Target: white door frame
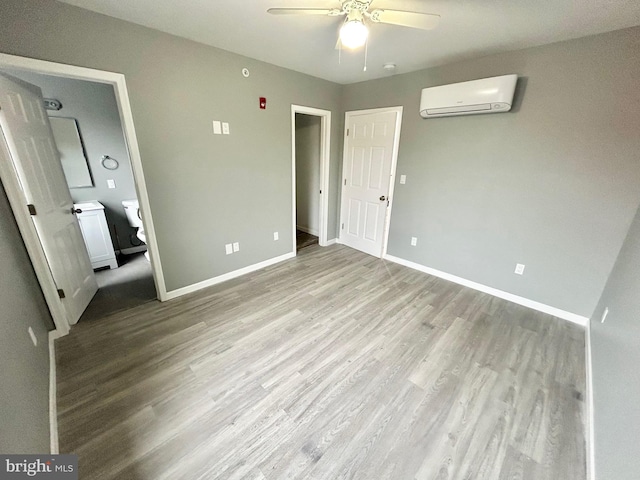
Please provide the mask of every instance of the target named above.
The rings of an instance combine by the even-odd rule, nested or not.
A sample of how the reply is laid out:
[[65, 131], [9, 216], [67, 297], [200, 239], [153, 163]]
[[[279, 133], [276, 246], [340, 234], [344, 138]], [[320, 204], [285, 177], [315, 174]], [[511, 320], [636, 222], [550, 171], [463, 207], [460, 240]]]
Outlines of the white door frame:
[[[135, 186], [143, 218], [154, 281], [159, 300], [166, 300], [167, 296], [149, 201], [125, 78], [122, 74], [57, 63], [10, 55], [0, 53], [0, 68], [21, 69], [36, 73], [108, 84], [113, 86], [118, 106], [126, 143], [131, 162]], [[69, 331], [70, 325], [60, 304], [55, 285], [45, 255], [30, 217], [25, 207], [26, 203], [5, 142], [0, 142], [0, 175], [32, 263], [52, 316], [58, 335], [66, 335]]]
[[388, 107], [345, 112], [345, 119], [343, 149], [343, 154], [341, 186], [340, 222], [338, 226], [338, 243], [342, 243], [342, 225], [344, 222], [342, 215], [345, 199], [342, 193], [345, 185], [345, 164], [344, 159], [347, 155], [349, 120], [351, 116], [358, 115], [393, 112], [397, 113], [396, 120], [394, 140], [392, 154], [392, 161], [389, 182], [388, 198], [389, 202], [385, 216], [383, 235], [382, 250], [379, 258], [383, 258], [387, 253], [389, 229], [394, 197], [394, 191], [401, 126], [402, 122], [403, 106], [398, 106], [394, 107]]
[[319, 228], [319, 246], [328, 246], [327, 232], [328, 218], [329, 182], [330, 155], [331, 111], [297, 105], [291, 105], [292, 153], [292, 208], [293, 252], [296, 253], [296, 213], [297, 209], [296, 200], [296, 170], [295, 139], [296, 135], [295, 126], [295, 115], [298, 113], [321, 117], [320, 167], [320, 189]]

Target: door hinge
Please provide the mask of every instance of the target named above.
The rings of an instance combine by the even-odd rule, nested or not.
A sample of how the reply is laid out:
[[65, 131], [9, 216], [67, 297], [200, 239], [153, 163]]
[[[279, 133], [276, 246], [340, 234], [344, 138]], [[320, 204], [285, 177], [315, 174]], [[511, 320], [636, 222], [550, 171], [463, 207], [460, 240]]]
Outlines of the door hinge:
[[341, 228], [342, 229], [344, 229], [344, 223], [342, 223]]
[[29, 204], [27, 205], [30, 215], [34, 216], [37, 215], [36, 209], [34, 205], [33, 204]]
[[64, 299], [66, 297], [65, 294], [64, 290], [62, 289], [58, 289], [57, 292], [58, 294], [60, 299]]
[[348, 137], [350, 133], [350, 129], [347, 129], [347, 135]]
[[344, 182], [344, 186], [348, 185], [347, 184], [347, 180], [345, 177]]

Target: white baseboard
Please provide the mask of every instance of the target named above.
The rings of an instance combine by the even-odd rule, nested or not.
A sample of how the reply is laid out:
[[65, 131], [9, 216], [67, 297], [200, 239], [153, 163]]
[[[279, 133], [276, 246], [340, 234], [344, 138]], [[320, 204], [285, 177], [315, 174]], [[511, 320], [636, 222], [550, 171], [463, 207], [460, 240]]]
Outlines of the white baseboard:
[[139, 246], [132, 247], [121, 249], [119, 252], [126, 255], [143, 252], [146, 252], [148, 248], [147, 245], [141, 245]]
[[595, 443], [594, 420], [593, 375], [591, 341], [591, 327], [589, 321], [586, 327], [586, 354], [585, 358], [586, 364], [586, 422], [587, 470], [587, 480], [595, 480]]
[[328, 240], [327, 241], [325, 245], [325, 246], [329, 246], [337, 243], [337, 239], [335, 238]]
[[166, 295], [166, 301], [175, 298], [227, 281], [272, 265], [296, 257], [296, 252], [291, 252], [286, 254], [252, 265], [215, 277], [191, 285], [167, 292]]
[[111, 269], [116, 269], [118, 268], [118, 264], [114, 257], [113, 259], [109, 259], [97, 262], [92, 262], [91, 266], [93, 270], [101, 269], [105, 267], [109, 267]]
[[543, 312], [585, 327], [587, 326], [589, 319], [583, 316], [569, 312], [522, 297], [487, 286], [444, 272], [413, 262], [387, 254], [383, 258], [383, 259], [406, 266], [443, 279], [492, 295], [535, 310]]
[[49, 370], [49, 412], [50, 434], [50, 454], [59, 454], [58, 430], [57, 411], [57, 391], [56, 366], [55, 347], [54, 340], [63, 336], [57, 329], [49, 332], [48, 336], [49, 356], [50, 369]]
[[296, 229], [301, 231], [315, 236], [319, 236], [318, 230], [312, 229], [310, 228], [297, 225], [296, 224]]

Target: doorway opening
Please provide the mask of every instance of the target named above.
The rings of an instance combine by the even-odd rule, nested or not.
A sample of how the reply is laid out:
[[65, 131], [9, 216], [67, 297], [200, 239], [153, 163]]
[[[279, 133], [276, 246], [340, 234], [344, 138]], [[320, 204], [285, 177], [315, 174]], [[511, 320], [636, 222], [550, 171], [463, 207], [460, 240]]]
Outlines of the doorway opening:
[[[91, 303], [98, 302], [93, 314], [104, 316], [108, 309], [118, 310], [132, 306], [131, 302], [146, 301], [152, 298], [167, 299], [144, 178], [124, 76], [119, 74], [0, 54], [0, 70], [40, 87], [45, 97], [58, 95], [50, 87], [56, 83], [64, 90], [65, 82], [87, 82], [95, 87], [105, 87], [111, 94], [113, 106], [119, 125], [104, 126], [104, 132], [119, 133], [121, 145], [99, 143], [105, 138], [83, 138], [92, 129], [89, 118], [79, 121], [77, 112], [72, 112], [72, 99], [58, 111], [47, 116], [60, 118], [55, 123], [75, 125], [81, 148], [87, 160], [88, 172], [84, 179], [90, 183], [78, 184], [67, 190], [72, 193], [75, 213], [78, 217], [92, 212], [98, 213], [95, 217], [91, 216], [84, 223], [95, 228], [99, 223], [99, 214], [104, 215], [104, 206], [108, 204], [107, 226], [102, 233], [103, 242], [89, 254], [101, 290]], [[5, 152], [0, 157], [5, 187], [15, 216], [55, 324], [58, 335], [65, 335], [76, 319], [70, 318], [49, 267], [50, 261], [41, 244], [28, 212], [24, 209], [25, 199], [16, 173], [5, 164], [12, 162], [12, 157]], [[137, 230], [128, 224], [124, 205], [117, 195], [125, 195], [129, 201], [138, 199], [141, 221]], [[116, 262], [103, 256], [102, 246], [121, 255]], [[96, 229], [85, 236], [83, 221], [78, 218], [87, 249], [91, 250], [87, 236], [96, 237]], [[139, 259], [148, 246], [150, 264]], [[144, 242], [140, 240], [139, 229], [143, 234]], [[130, 302], [118, 302], [129, 297]], [[91, 304], [85, 313], [90, 315]], [[94, 116], [99, 117], [100, 112], [94, 111]], [[65, 169], [65, 178], [70, 176]]]
[[296, 247], [297, 251], [305, 247], [318, 244], [319, 230], [320, 170], [321, 117], [300, 113], [295, 113], [295, 144], [296, 190]]
[[43, 95], [54, 107], [46, 112], [52, 127], [53, 136], [59, 153], [68, 189], [73, 202], [83, 239], [99, 289], [81, 316], [79, 321], [94, 320], [157, 298], [150, 262], [144, 256], [147, 251], [143, 230], [138, 214], [138, 205], [133, 174], [113, 87], [106, 84], [60, 77], [13, 69], [2, 69], [1, 71], [40, 88]]
[[324, 110], [296, 105], [292, 105], [292, 162], [293, 196], [292, 200], [293, 206], [293, 244], [296, 251], [308, 246], [318, 244], [322, 246], [328, 245], [327, 234], [329, 166], [330, 146], [331, 112]]

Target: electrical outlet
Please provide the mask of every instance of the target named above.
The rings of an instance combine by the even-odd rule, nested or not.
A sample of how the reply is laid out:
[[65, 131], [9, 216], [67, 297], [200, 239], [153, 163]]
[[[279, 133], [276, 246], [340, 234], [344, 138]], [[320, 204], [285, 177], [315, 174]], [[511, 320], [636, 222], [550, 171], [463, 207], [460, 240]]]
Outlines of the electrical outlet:
[[279, 234], [278, 232], [274, 232], [273, 235], [273, 240], [275, 241], [279, 240]]
[[601, 319], [601, 323], [604, 323], [608, 315], [609, 311], [608, 307], [606, 307], [602, 315]]
[[519, 275], [523, 275], [524, 269], [525, 269], [525, 265], [523, 264], [516, 264], [516, 267], [514, 273]]
[[406, 184], [406, 175], [401, 175], [400, 178], [400, 184]]
[[411, 246], [416, 246], [417, 244], [417, 237], [411, 237], [411, 243], [410, 241]]
[[213, 133], [217, 135], [223, 134], [222, 133], [221, 122], [216, 120], [214, 120], [213, 123]]
[[238, 252], [240, 249], [239, 243], [238, 242], [234, 242], [233, 245], [233, 252]]
[[232, 254], [233, 252], [233, 248], [232, 244], [226, 244], [225, 247], [225, 251], [227, 255]]
[[107, 181], [107, 185], [109, 189], [115, 189], [116, 187], [115, 180], [111, 179], [108, 179]]
[[28, 332], [35, 347], [36, 345], [37, 347], [38, 340], [37, 342], [37, 338], [32, 328], [33, 327], [28, 327]]
[[222, 125], [222, 132], [224, 135], [228, 135], [230, 134], [230, 130], [229, 123], [225, 122], [223, 122]]

